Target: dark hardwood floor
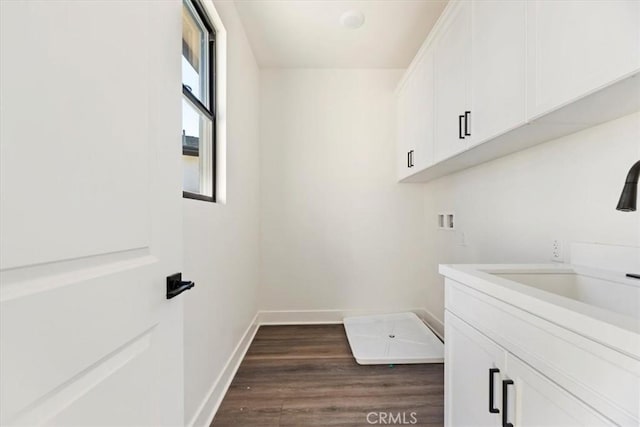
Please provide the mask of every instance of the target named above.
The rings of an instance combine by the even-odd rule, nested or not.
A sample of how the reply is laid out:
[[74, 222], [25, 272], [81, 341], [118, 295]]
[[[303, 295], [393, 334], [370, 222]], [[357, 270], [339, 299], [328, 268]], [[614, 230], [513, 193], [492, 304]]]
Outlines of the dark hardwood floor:
[[380, 365], [360, 366], [352, 357], [345, 333], [342, 325], [306, 325], [302, 326], [262, 326], [258, 331], [212, 423], [214, 427], [233, 426], [289, 426], [294, 427], [317, 426], [364, 426], [378, 424], [432, 426], [442, 426], [444, 410], [444, 364], [398, 365]]

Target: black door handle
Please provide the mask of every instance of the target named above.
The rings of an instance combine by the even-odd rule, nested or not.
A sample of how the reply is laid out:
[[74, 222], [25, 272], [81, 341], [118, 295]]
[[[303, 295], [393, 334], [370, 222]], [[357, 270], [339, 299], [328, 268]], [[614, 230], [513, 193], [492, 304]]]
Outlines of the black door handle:
[[169, 299], [173, 298], [185, 291], [194, 287], [195, 283], [192, 281], [182, 281], [182, 273], [176, 273], [167, 277], [166, 282], [166, 298]]
[[514, 384], [513, 380], [507, 379], [508, 380], [503, 380], [502, 385], [502, 427], [513, 427], [513, 424], [508, 421], [508, 392], [507, 387]]
[[465, 139], [464, 135], [463, 134], [463, 121], [465, 117], [464, 115], [460, 115], [459, 118], [459, 139]]
[[464, 118], [465, 123], [464, 128], [465, 129], [464, 132], [465, 136], [471, 136], [470, 131], [469, 133], [470, 123], [470, 111], [465, 111]]
[[500, 370], [496, 368], [493, 368], [489, 369], [489, 412], [492, 413], [498, 413], [500, 412], [498, 408], [495, 408], [494, 399], [494, 374], [498, 373], [501, 371]]
[[414, 150], [410, 150], [408, 153], [408, 167], [410, 168], [414, 166], [413, 159]]

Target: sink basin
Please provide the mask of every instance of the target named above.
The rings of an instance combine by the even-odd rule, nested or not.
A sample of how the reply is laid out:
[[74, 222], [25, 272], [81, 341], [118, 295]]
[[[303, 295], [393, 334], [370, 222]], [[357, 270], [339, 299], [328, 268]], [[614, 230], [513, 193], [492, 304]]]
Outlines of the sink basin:
[[486, 271], [486, 273], [532, 287], [609, 311], [640, 320], [640, 280], [636, 280], [639, 285], [634, 285], [632, 279], [610, 280], [580, 273], [574, 270], [560, 273], [556, 272], [510, 272]]
[[572, 243], [571, 248], [571, 261], [566, 264], [551, 263], [543, 264], [440, 264], [439, 271], [450, 285], [445, 287], [445, 291], [453, 289], [449, 298], [450, 304], [455, 305], [456, 295], [462, 295], [466, 292], [490, 306], [495, 302], [503, 305], [505, 312], [512, 310], [523, 315], [532, 315], [544, 322], [560, 327], [640, 360], [640, 280], [624, 276], [626, 272], [640, 272], [640, 247], [609, 245], [597, 243]]

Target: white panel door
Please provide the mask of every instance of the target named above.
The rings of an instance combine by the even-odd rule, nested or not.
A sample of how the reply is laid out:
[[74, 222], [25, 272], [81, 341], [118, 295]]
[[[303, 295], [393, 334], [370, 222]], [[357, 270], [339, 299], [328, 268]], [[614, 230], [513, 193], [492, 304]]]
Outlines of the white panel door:
[[[448, 311], [445, 311], [445, 334], [446, 338], [445, 355], [445, 425], [450, 426], [468, 427], [499, 426], [501, 419], [501, 385], [504, 373], [506, 352], [490, 340]], [[490, 392], [493, 387], [493, 394], [492, 399]]]
[[4, 425], [110, 425], [183, 425], [182, 298], [165, 300], [165, 277], [181, 269], [180, 82], [181, 3], [177, 1], [140, 1], [0, 1], [0, 174], [0, 340], [0, 423]]
[[435, 124], [434, 161], [438, 162], [466, 149], [468, 140], [466, 133], [470, 133], [470, 129], [465, 129], [465, 112], [470, 111], [471, 35], [471, 2], [463, 1], [453, 5], [450, 17], [436, 43], [435, 52]]
[[517, 358], [509, 354], [507, 358], [507, 376], [514, 384], [505, 386], [508, 399], [506, 421], [517, 427], [546, 427], [611, 426], [616, 425], [602, 416], [577, 398], [570, 394]]
[[526, 1], [519, 1], [488, 0], [472, 2], [472, 75], [471, 144], [478, 144], [525, 123], [526, 117]]
[[529, 117], [535, 117], [572, 101], [615, 80], [640, 70], [640, 0], [533, 0], [528, 3], [529, 60], [532, 65], [532, 73], [529, 82]]

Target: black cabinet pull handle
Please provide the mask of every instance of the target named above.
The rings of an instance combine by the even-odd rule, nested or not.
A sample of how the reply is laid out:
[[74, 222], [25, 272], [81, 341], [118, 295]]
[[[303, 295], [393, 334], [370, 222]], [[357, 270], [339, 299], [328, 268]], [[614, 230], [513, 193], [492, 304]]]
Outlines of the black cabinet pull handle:
[[500, 412], [498, 408], [495, 408], [494, 397], [494, 376], [495, 374], [500, 372], [500, 370], [496, 368], [493, 368], [489, 369], [489, 412], [492, 413], [498, 413]]
[[502, 381], [502, 427], [513, 427], [513, 424], [508, 421], [508, 392], [507, 387], [514, 384], [513, 380], [508, 379]]
[[464, 135], [463, 134], [463, 121], [465, 117], [464, 115], [460, 115], [459, 118], [459, 139], [465, 139]]
[[171, 299], [177, 296], [185, 291], [194, 287], [196, 284], [192, 281], [182, 281], [182, 273], [177, 273], [167, 277], [166, 282], [166, 298]]
[[413, 156], [414, 150], [410, 150], [407, 154], [407, 166], [410, 168], [414, 166], [413, 161]]
[[470, 123], [470, 116], [471, 112], [469, 111], [465, 111], [464, 118], [465, 123], [464, 128], [465, 129], [464, 132], [465, 136], [471, 136], [470, 131], [469, 133]]

